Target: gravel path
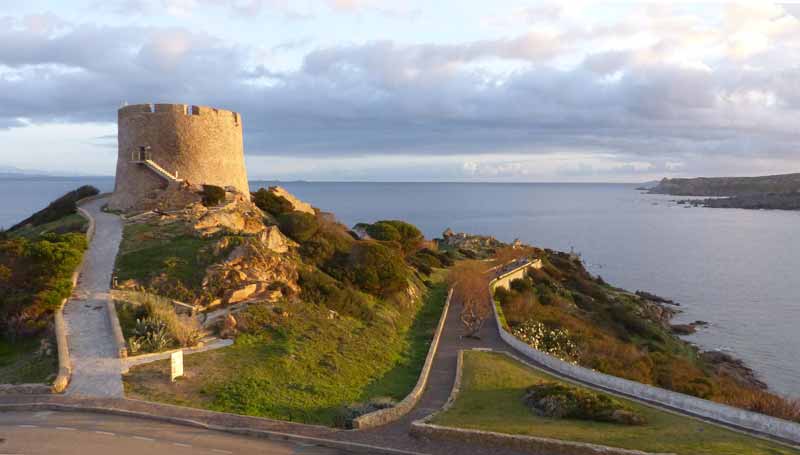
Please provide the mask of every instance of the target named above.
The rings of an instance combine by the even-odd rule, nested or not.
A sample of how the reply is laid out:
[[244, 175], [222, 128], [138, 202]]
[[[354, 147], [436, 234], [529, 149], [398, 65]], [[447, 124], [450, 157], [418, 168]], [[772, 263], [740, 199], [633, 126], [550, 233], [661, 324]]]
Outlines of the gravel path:
[[106, 304], [109, 294], [110, 281], [118, 248], [122, 235], [122, 222], [118, 216], [102, 212], [101, 208], [108, 200], [104, 198], [87, 203], [81, 207], [92, 215], [96, 223], [95, 235], [86, 254], [81, 275], [72, 297], [65, 306], [64, 311], [72, 369], [72, 376], [65, 394], [74, 396], [95, 397], [122, 397], [121, 363], [117, 356], [116, 346], [111, 329]]

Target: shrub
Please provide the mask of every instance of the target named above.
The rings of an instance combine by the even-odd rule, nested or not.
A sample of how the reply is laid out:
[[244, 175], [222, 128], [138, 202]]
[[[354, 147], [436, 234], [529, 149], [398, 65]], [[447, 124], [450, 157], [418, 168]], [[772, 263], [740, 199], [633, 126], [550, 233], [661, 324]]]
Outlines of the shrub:
[[512, 327], [525, 322], [534, 316], [536, 304], [536, 297], [531, 294], [526, 295], [514, 295], [509, 299], [506, 302], [503, 308], [507, 321]]
[[203, 205], [208, 206], [214, 206], [218, 205], [225, 200], [226, 191], [222, 187], [211, 185], [204, 184], [202, 192], [202, 201]]
[[396, 405], [396, 401], [389, 397], [376, 397], [365, 403], [355, 403], [347, 406], [343, 406], [338, 409], [334, 418], [334, 425], [340, 428], [353, 429], [353, 420], [363, 415], [383, 409], [391, 408]]
[[343, 285], [331, 277], [317, 270], [302, 270], [298, 282], [301, 288], [301, 300], [324, 306], [341, 314], [351, 316], [364, 321], [370, 321], [374, 315], [373, 311], [374, 303], [368, 296], [361, 293], [356, 290]]
[[193, 318], [176, 314], [169, 299], [149, 294], [136, 293], [131, 295], [131, 300], [140, 305], [135, 311], [137, 319], [134, 327], [128, 338], [129, 348], [133, 351], [137, 348], [147, 352], [157, 352], [174, 346], [183, 347], [188, 347], [196, 345], [202, 337], [202, 333], [199, 323]]
[[58, 307], [63, 299], [70, 295], [72, 288], [71, 276], [80, 263], [84, 252], [88, 245], [84, 235], [75, 233], [61, 235], [57, 234], [46, 234], [34, 239], [12, 237], [0, 241], [0, 279], [0, 309], [0, 332], [10, 338], [35, 334], [46, 328], [48, 323], [46, 316]]
[[358, 242], [353, 247], [347, 259], [347, 265], [341, 270], [345, 275], [346, 279], [364, 291], [377, 296], [385, 296], [389, 294], [406, 288], [408, 284], [408, 268], [398, 252], [381, 244], [373, 242]]
[[261, 188], [252, 194], [252, 201], [262, 210], [273, 215], [277, 216], [281, 214], [293, 211], [293, 204], [283, 197], [275, 194], [263, 188]]
[[533, 283], [530, 279], [526, 278], [519, 278], [511, 281], [509, 285], [510, 289], [518, 293], [530, 293], [533, 289]]
[[433, 268], [441, 268], [444, 264], [438, 254], [427, 248], [425, 248], [418, 251], [408, 258], [409, 263], [423, 273], [427, 275], [431, 273]]
[[494, 291], [494, 297], [502, 306], [506, 305], [509, 300], [513, 297], [513, 293], [504, 287], [497, 287]]
[[294, 240], [298, 242], [302, 243], [310, 239], [318, 231], [319, 225], [316, 216], [303, 212], [294, 211], [281, 214], [278, 218], [279, 227], [282, 232]]
[[77, 202], [81, 199], [99, 194], [99, 190], [93, 186], [85, 185], [62, 196], [49, 204], [46, 208], [39, 211], [28, 218], [11, 227], [10, 231], [14, 231], [28, 225], [36, 226], [58, 220], [68, 215], [75, 213], [77, 208]]
[[545, 382], [529, 387], [523, 401], [538, 414], [546, 417], [557, 418], [566, 418], [631, 425], [641, 425], [646, 423], [646, 419], [617, 400], [606, 395], [586, 389], [580, 388], [557, 382]]
[[382, 220], [372, 224], [360, 224], [359, 226], [364, 228], [371, 238], [376, 240], [397, 242], [406, 254], [408, 254], [416, 250], [424, 239], [424, 237], [418, 228], [406, 222], [398, 220]]

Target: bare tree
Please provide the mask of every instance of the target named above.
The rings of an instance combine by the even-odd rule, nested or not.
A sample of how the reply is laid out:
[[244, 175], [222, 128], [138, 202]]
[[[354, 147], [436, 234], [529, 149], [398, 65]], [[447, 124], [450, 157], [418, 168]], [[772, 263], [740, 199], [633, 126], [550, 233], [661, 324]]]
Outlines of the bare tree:
[[487, 269], [487, 263], [479, 261], [464, 261], [457, 264], [452, 270], [449, 276], [449, 280], [454, 289], [454, 298], [462, 303], [460, 318], [464, 325], [466, 337], [477, 338], [480, 330], [487, 319], [492, 315], [491, 302], [491, 296], [489, 286], [489, 277], [486, 273]]

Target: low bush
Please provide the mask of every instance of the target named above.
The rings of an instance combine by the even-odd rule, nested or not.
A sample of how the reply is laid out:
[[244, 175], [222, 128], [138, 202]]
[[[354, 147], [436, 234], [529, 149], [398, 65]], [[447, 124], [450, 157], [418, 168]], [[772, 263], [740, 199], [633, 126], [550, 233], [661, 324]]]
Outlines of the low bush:
[[503, 309], [508, 323], [512, 326], [516, 326], [535, 317], [535, 312], [537, 304], [537, 298], [535, 294], [521, 295], [516, 295], [512, 294], [510, 298], [506, 299]]
[[46, 234], [34, 239], [10, 237], [0, 241], [0, 334], [12, 339], [17, 337], [34, 335], [46, 328], [49, 322], [48, 315], [58, 308], [63, 299], [68, 297], [72, 290], [71, 276], [80, 263], [84, 252], [88, 245], [84, 234], [71, 233], [62, 235], [56, 234]]
[[263, 188], [261, 188], [252, 194], [252, 201], [262, 210], [275, 216], [276, 216], [293, 211], [293, 204], [283, 197], [275, 194]]
[[519, 278], [511, 281], [509, 285], [510, 289], [515, 292], [520, 293], [531, 292], [533, 289], [533, 282], [528, 278]]
[[221, 187], [213, 185], [204, 184], [202, 192], [202, 201], [203, 205], [207, 206], [214, 206], [218, 205], [225, 200], [225, 196], [226, 194], [225, 190]]
[[334, 426], [339, 428], [352, 429], [354, 420], [358, 417], [383, 409], [393, 408], [397, 403], [394, 399], [387, 397], [377, 397], [365, 403], [355, 403], [347, 406], [343, 406], [338, 409], [334, 417]]
[[383, 220], [370, 224], [366, 224], [362, 223], [356, 226], [365, 229], [369, 236], [376, 240], [398, 243], [404, 252], [404, 253], [409, 254], [417, 250], [424, 239], [424, 237], [419, 229], [415, 226], [409, 223], [398, 220]]
[[278, 218], [279, 227], [282, 232], [294, 240], [298, 242], [302, 243], [312, 238], [319, 228], [319, 223], [316, 217], [308, 213], [296, 211], [281, 214]]
[[523, 401], [539, 415], [552, 418], [563, 418], [605, 422], [628, 425], [642, 425], [646, 423], [646, 419], [617, 400], [606, 395], [586, 389], [571, 386], [557, 382], [544, 382], [528, 388]]
[[363, 321], [371, 321], [374, 316], [373, 308], [375, 304], [370, 297], [354, 289], [344, 285], [333, 278], [317, 270], [304, 270], [300, 272], [298, 283], [301, 288], [301, 300], [324, 306], [341, 314], [351, 316]]
[[357, 242], [346, 259], [346, 265], [340, 268], [341, 278], [353, 284], [365, 292], [378, 296], [385, 296], [404, 289], [408, 286], [409, 275], [407, 267], [399, 252], [382, 244], [375, 242]]

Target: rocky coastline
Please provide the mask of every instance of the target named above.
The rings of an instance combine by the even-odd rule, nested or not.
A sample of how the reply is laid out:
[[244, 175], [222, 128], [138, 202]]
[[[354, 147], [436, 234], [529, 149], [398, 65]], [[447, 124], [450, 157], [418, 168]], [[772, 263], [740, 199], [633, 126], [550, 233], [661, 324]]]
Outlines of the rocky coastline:
[[694, 207], [719, 208], [733, 208], [757, 210], [800, 210], [800, 192], [794, 192], [792, 193], [774, 193], [746, 195], [718, 198], [690, 199], [676, 200], [676, 204]]
[[[697, 320], [691, 323], [677, 324], [672, 324], [672, 319], [681, 312], [679, 303], [646, 291], [637, 290], [635, 294], [641, 299], [642, 307], [641, 316], [659, 324], [677, 336], [683, 336], [695, 334], [698, 330], [710, 326], [707, 321]], [[745, 364], [745, 362], [727, 353], [719, 351], [702, 351], [698, 354], [706, 361], [717, 374], [729, 377], [739, 384], [762, 390], [768, 390], [767, 384], [760, 380], [756, 372]]]

